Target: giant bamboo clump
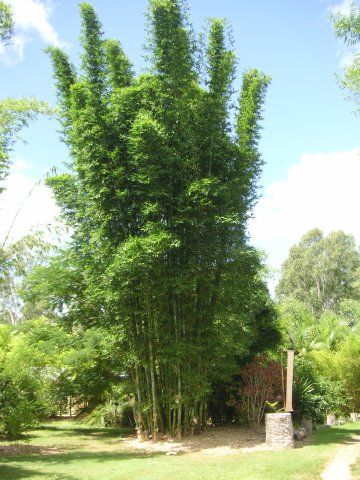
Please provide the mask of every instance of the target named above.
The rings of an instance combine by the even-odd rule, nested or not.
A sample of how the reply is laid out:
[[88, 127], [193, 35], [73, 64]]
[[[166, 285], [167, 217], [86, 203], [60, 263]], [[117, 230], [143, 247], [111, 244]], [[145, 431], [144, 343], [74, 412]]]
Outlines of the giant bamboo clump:
[[[208, 29], [206, 52], [202, 52], [189, 26], [181, 0], [149, 0], [149, 69], [137, 78], [118, 41], [104, 39], [99, 21], [92, 7], [86, 3], [81, 4], [83, 54], [79, 73], [59, 48], [50, 48], [60, 102], [64, 138], [70, 148], [72, 161], [70, 173], [54, 177], [49, 181], [73, 233], [71, 247], [82, 265], [88, 305], [94, 306], [95, 317], [84, 322], [97, 322], [117, 328], [134, 407], [134, 414], [139, 434], [146, 436], [150, 431], [154, 439], [162, 431], [180, 435], [201, 429], [207, 420], [206, 401], [211, 382], [228, 358], [244, 353], [256, 337], [256, 308], [267, 301], [263, 285], [258, 277], [259, 262], [253, 250], [247, 245], [246, 224], [256, 197], [256, 184], [261, 168], [261, 160], [257, 148], [262, 105], [269, 78], [255, 69], [244, 73], [238, 108], [231, 105], [235, 57], [227, 42], [226, 23], [221, 20], [212, 20]], [[237, 112], [235, 125], [231, 124], [234, 108]]]

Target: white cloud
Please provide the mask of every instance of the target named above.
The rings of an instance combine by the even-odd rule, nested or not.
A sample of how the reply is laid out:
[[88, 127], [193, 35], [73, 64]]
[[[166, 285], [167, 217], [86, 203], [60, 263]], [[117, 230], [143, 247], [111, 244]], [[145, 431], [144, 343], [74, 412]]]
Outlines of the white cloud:
[[302, 235], [312, 228], [318, 227], [326, 233], [340, 229], [355, 236], [357, 242], [360, 243], [360, 227], [359, 216], [360, 194], [359, 182], [360, 178], [360, 149], [354, 149], [350, 151], [327, 153], [304, 154], [295, 166], [291, 167], [285, 180], [273, 183], [266, 189], [263, 197], [255, 208], [254, 216], [249, 225], [249, 231], [254, 244], [268, 253], [270, 265], [275, 268], [280, 268], [288, 253], [289, 248], [300, 239]]
[[[269, 264], [278, 270], [287, 256], [290, 247], [299, 240], [304, 233], [313, 228], [318, 227], [326, 233], [340, 229], [353, 235], [360, 244], [360, 227], [359, 216], [360, 194], [359, 182], [360, 178], [360, 148], [347, 151], [327, 153], [308, 153], [301, 156], [298, 163], [291, 167], [285, 179], [271, 184], [267, 187], [254, 212], [254, 216], [249, 225], [249, 231], [253, 244], [266, 251], [269, 257]], [[15, 240], [28, 233], [38, 225], [56, 225], [56, 217], [60, 214], [49, 188], [42, 184], [35, 187], [31, 195], [27, 197], [36, 182], [31, 178], [28, 163], [18, 159], [14, 164], [6, 183], [6, 190], [0, 197], [0, 242], [2, 242], [19, 207], [26, 200], [17, 218], [11, 233], [11, 240]]]
[[50, 22], [50, 18], [54, 8], [51, 0], [6, 0], [12, 8], [15, 26], [15, 34], [11, 40], [11, 44], [6, 46], [0, 44], [0, 59], [3, 63], [10, 64], [18, 63], [23, 60], [25, 45], [32, 41], [31, 35], [35, 33], [40, 36], [45, 43], [57, 46], [66, 46], [60, 40], [58, 34]]
[[352, 50], [348, 49], [343, 51], [345, 52], [340, 54], [340, 61], [339, 63], [341, 68], [345, 68], [351, 66], [354, 62], [355, 59], [359, 53], [359, 49], [357, 48], [353, 48]]
[[18, 34], [13, 36], [11, 40], [11, 44], [6, 45], [0, 44], [0, 62], [6, 65], [13, 65], [22, 61], [24, 57], [24, 53], [25, 45], [31, 42], [31, 38], [29, 38], [22, 34], [18, 33]]
[[0, 245], [3, 242], [16, 215], [16, 219], [10, 233], [8, 241], [15, 241], [38, 227], [48, 232], [48, 238], [52, 236], [51, 227], [55, 228], [56, 222], [56, 218], [59, 214], [59, 210], [54, 201], [51, 190], [42, 183], [38, 184], [28, 175], [28, 163], [22, 160], [18, 160], [14, 164], [8, 177], [5, 183], [6, 190], [0, 195]]
[[342, 1], [329, 7], [329, 11], [334, 15], [340, 14], [348, 16], [350, 15], [353, 2], [352, 0], [342, 0]]

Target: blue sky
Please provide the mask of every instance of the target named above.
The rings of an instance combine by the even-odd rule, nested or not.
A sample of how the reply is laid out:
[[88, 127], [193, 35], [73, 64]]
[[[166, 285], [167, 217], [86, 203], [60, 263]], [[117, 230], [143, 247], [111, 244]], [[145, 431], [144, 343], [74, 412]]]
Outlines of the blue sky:
[[[308, 196], [308, 180], [314, 172], [318, 175], [318, 193], [314, 184], [311, 200], [315, 203], [317, 194], [321, 199], [323, 190], [331, 198], [337, 183], [337, 173], [344, 168], [356, 169], [347, 173], [351, 177], [358, 173], [359, 119], [352, 114], [353, 106], [345, 100], [336, 82], [335, 73], [339, 73], [341, 64], [349, 53], [334, 36], [328, 17], [330, 9], [338, 8], [346, 12], [349, 2], [345, 0], [221, 0], [189, 0], [191, 19], [196, 31], [200, 31], [207, 17], [226, 17], [232, 27], [236, 53], [239, 60], [238, 73], [234, 85], [237, 90], [240, 86], [242, 72], [249, 67], [257, 67], [272, 77], [265, 107], [262, 138], [260, 147], [266, 163], [261, 181], [264, 197], [255, 211], [255, 219], [250, 226], [253, 241], [268, 252], [272, 266], [279, 267], [289, 247], [310, 226], [319, 226], [326, 230], [342, 228], [351, 232], [360, 240], [356, 225], [342, 224], [341, 211], [338, 220], [324, 222], [324, 217], [329, 216], [325, 204], [318, 217], [312, 218], [311, 203], [301, 208], [302, 196]], [[50, 41], [63, 45], [76, 64], [78, 60], [79, 20], [77, 2], [72, 0], [11, 0], [18, 20], [16, 32], [17, 43], [12, 49], [0, 50], [0, 89], [2, 97], [30, 95], [55, 103], [55, 92], [49, 60], [43, 50]], [[15, 171], [8, 189], [15, 188], [3, 201], [2, 215], [6, 224], [9, 213], [24, 192], [19, 191], [20, 176], [25, 177], [24, 188], [54, 165], [59, 166], [67, 157], [66, 147], [60, 143], [55, 121], [44, 119], [36, 122], [23, 135], [28, 144], [18, 144], [14, 153]], [[106, 36], [120, 39], [127, 54], [139, 72], [144, 68], [143, 47], [145, 41], [144, 18], [147, 2], [143, 0], [97, 0], [92, 2], [99, 14]], [[288, 202], [298, 203], [294, 215], [304, 216], [288, 234], [277, 234], [271, 218], [283, 224], [288, 222], [292, 215], [290, 211], [285, 214], [284, 210]], [[33, 216], [36, 221], [39, 203], [25, 217]], [[284, 197], [284, 190], [291, 196], [293, 191], [298, 191], [297, 198]], [[327, 178], [326, 166], [330, 164], [331, 178]], [[355, 199], [344, 199], [344, 207]]]

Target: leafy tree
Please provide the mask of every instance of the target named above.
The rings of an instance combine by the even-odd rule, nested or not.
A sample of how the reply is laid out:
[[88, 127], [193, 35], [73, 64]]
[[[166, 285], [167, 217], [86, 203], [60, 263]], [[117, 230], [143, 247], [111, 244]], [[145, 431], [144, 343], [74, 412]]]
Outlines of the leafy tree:
[[348, 401], [347, 406], [348, 409], [354, 412], [358, 412], [360, 408], [360, 334], [358, 333], [348, 336], [346, 340], [342, 343], [337, 356], [337, 366], [338, 378], [344, 386], [344, 390], [346, 393], [346, 397]]
[[86, 324], [87, 328], [91, 323], [91, 321], [98, 313], [98, 309], [94, 309], [91, 305], [86, 305], [85, 298], [85, 287], [84, 276], [81, 267], [70, 250], [58, 249], [54, 249], [51, 255], [47, 256], [46, 263], [35, 265], [24, 278], [19, 291], [19, 296], [22, 303], [22, 314], [26, 320], [44, 316], [49, 319], [52, 319], [70, 329], [75, 329]]
[[[352, 4], [350, 15], [338, 14], [333, 16], [332, 19], [336, 36], [342, 39], [347, 45], [360, 45], [360, 5], [356, 3]], [[360, 107], [360, 55], [358, 51], [354, 56], [352, 64], [344, 68], [344, 76], [340, 80], [340, 85], [349, 92], [350, 98], [354, 101], [358, 108]]]
[[292, 297], [286, 299], [278, 305], [279, 317], [282, 328], [283, 336], [283, 344], [285, 348], [291, 349], [295, 350], [298, 354], [302, 354], [312, 349], [316, 335], [315, 319], [305, 304], [294, 298]]
[[326, 310], [317, 318], [312, 315], [306, 305], [299, 301], [293, 298], [289, 298], [278, 305], [280, 321], [283, 332], [283, 345], [285, 348], [294, 349], [298, 355], [303, 356], [312, 351], [321, 349], [330, 350], [336, 350], [339, 345], [351, 332], [346, 322], [341, 315], [337, 314], [330, 310]]
[[283, 265], [282, 274], [277, 290], [281, 301], [278, 307], [283, 333], [283, 347], [296, 349], [294, 392], [295, 419], [299, 419], [304, 416], [310, 416], [314, 421], [321, 422], [327, 413], [348, 414], [350, 409], [356, 410], [359, 385], [357, 371], [358, 346], [359, 340], [358, 321], [360, 313], [359, 306], [359, 252], [353, 237], [342, 232], [332, 232], [326, 238], [319, 229], [315, 229], [304, 235], [299, 244], [292, 247], [288, 258]]
[[23, 303], [20, 296], [20, 291], [27, 277], [36, 265], [44, 263], [45, 259], [51, 248], [51, 247], [43, 238], [42, 234], [38, 232], [33, 234], [30, 234], [7, 246], [3, 244], [0, 248], [0, 323], [9, 323], [15, 325], [24, 320]]
[[10, 6], [6, 3], [1, 1], [0, 4], [0, 42], [5, 43], [9, 41], [13, 33], [14, 23], [12, 13]]
[[342, 321], [340, 317], [333, 312], [329, 311], [324, 311], [320, 317], [317, 323], [317, 343], [316, 348], [322, 348], [332, 350], [336, 350], [339, 345], [350, 332], [345, 322]]
[[303, 236], [299, 243], [291, 248], [289, 255], [282, 267], [281, 277], [276, 291], [280, 299], [292, 297], [304, 303], [313, 315], [318, 316], [323, 312], [330, 309], [336, 312], [339, 310], [341, 302], [346, 299], [358, 299], [359, 291], [356, 284], [359, 274], [360, 254], [353, 237], [340, 231], [330, 233], [326, 238], [319, 229], [313, 229]]
[[[346, 323], [349, 327], [354, 328], [360, 324], [360, 301], [352, 299], [345, 299], [340, 303], [339, 310], [340, 315], [344, 323]], [[358, 286], [358, 281], [356, 281], [356, 286]]]
[[[0, 101], [0, 195], [3, 190], [2, 184], [7, 175], [9, 166], [10, 159], [9, 154], [14, 144], [17, 139], [17, 135], [22, 128], [28, 125], [29, 121], [36, 118], [38, 114], [51, 114], [55, 112], [46, 103], [30, 97], [21, 99], [7, 98]], [[14, 23], [11, 8], [7, 3], [0, 1], [0, 42], [5, 43], [10, 41], [14, 27]]]
[[36, 387], [30, 375], [22, 373], [15, 378], [5, 373], [0, 370], [0, 431], [4, 433], [8, 439], [15, 439], [21, 436], [22, 433], [35, 425], [38, 418], [36, 400]]
[[5, 434], [8, 438], [17, 438], [25, 431], [33, 426], [44, 411], [44, 404], [41, 400], [41, 393], [42, 389], [36, 374], [32, 368], [35, 364], [34, 357], [34, 353], [30, 354], [27, 350], [22, 351], [24, 361], [19, 363], [15, 357], [11, 355], [14, 346], [17, 342], [15, 338], [13, 329], [9, 326], [0, 325], [0, 431]]
[[[275, 330], [275, 315], [259, 274], [261, 267], [258, 256], [246, 243], [246, 222], [256, 198], [256, 185], [262, 163], [257, 147], [259, 137], [262, 105], [269, 78], [257, 70], [249, 70], [244, 75], [235, 125], [231, 125], [232, 111], [232, 80], [234, 76], [234, 51], [228, 46], [225, 21], [215, 19], [209, 25], [207, 53], [199, 59], [199, 50], [181, 3], [176, 0], [151, 0], [149, 8], [149, 33], [148, 52], [151, 64], [147, 72], [136, 78], [119, 42], [103, 38], [101, 25], [92, 7], [85, 2], [80, 5], [82, 24], [81, 44], [83, 48], [81, 71], [77, 72], [64, 52], [57, 48], [49, 48], [60, 101], [63, 134], [72, 154], [71, 172], [49, 179], [64, 216], [73, 231], [71, 247], [72, 257], [82, 271], [83, 303], [86, 309], [92, 310], [92, 321], [108, 327], [115, 325], [121, 332], [120, 345], [131, 389], [138, 433], [144, 437], [149, 430], [155, 439], [160, 429], [179, 434], [203, 427], [206, 421], [206, 402], [212, 380], [223, 370], [226, 359], [247, 353], [265, 331], [268, 323]], [[247, 302], [247, 295], [251, 289], [255, 291]]]
[[335, 351], [327, 350], [320, 350], [311, 352], [309, 359], [315, 367], [316, 376], [326, 381], [329, 388], [329, 392], [331, 392], [331, 385], [341, 393], [341, 398], [334, 393], [334, 403], [328, 410], [346, 414], [359, 410], [359, 400], [360, 384], [359, 369], [360, 347], [360, 337], [359, 332], [353, 332], [343, 339], [343, 340]]
[[[117, 339], [119, 332], [96, 328], [90, 328], [85, 331], [70, 331], [43, 318], [39, 318], [15, 327], [0, 325], [0, 427], [7, 435], [14, 436], [31, 427], [38, 420], [60, 412], [68, 412], [70, 398], [71, 405], [77, 409], [86, 404], [90, 410], [97, 406], [105, 396], [112, 393], [114, 383], [120, 383], [123, 367]], [[127, 382], [122, 381], [124, 390]]]
[[57, 407], [60, 409], [67, 404], [68, 397], [73, 397], [73, 404], [86, 403], [93, 407], [98, 404], [106, 390], [111, 389], [111, 383], [118, 379], [121, 369], [120, 357], [116, 345], [117, 331], [110, 332], [100, 328], [90, 328], [85, 331], [69, 331], [59, 325], [52, 323], [45, 319], [41, 318], [24, 323], [15, 330], [15, 338], [9, 349], [8, 356], [8, 362], [25, 370], [30, 369], [37, 371], [40, 387], [51, 411], [56, 411]]
[[52, 114], [53, 110], [49, 107], [47, 103], [38, 100], [34, 98], [25, 98], [19, 99], [7, 98], [0, 101], [0, 194], [3, 190], [2, 184], [7, 175], [10, 161], [10, 153], [15, 143], [18, 138], [18, 134], [20, 130], [28, 125], [30, 121], [35, 119], [40, 114]]
[[[332, 360], [336, 354], [332, 351], [328, 350], [314, 350], [306, 355], [295, 357], [294, 380], [293, 391], [294, 419], [299, 422], [304, 418], [310, 418], [315, 422], [321, 424], [325, 421], [326, 415], [331, 412], [340, 415], [345, 413], [347, 408], [347, 401], [345, 389], [343, 384], [334, 373], [334, 369]], [[327, 370], [323, 368], [323, 362], [332, 365], [333, 370], [331, 376]]]
[[89, 410], [97, 406], [104, 398], [106, 392], [111, 392], [113, 385], [121, 382], [122, 364], [121, 354], [119, 350], [117, 341], [118, 333], [115, 329], [108, 331], [101, 328], [90, 328], [82, 332], [76, 333], [69, 336], [69, 340], [67, 348], [58, 359], [57, 366], [60, 374], [52, 385], [51, 393], [59, 402], [67, 400], [67, 396], [73, 396], [73, 405], [86, 404]]
[[[19, 241], [9, 246], [6, 246], [7, 236], [0, 248], [0, 321], [10, 321], [14, 324], [19, 320], [19, 299], [16, 293], [20, 280], [24, 275], [31, 263], [30, 245], [34, 246], [36, 235], [25, 237]], [[53, 110], [44, 102], [39, 101], [34, 98], [25, 98], [19, 99], [7, 98], [0, 101], [0, 195], [4, 189], [3, 183], [8, 174], [10, 162], [10, 153], [18, 137], [19, 131], [28, 125], [29, 121], [35, 119], [38, 114], [52, 114]], [[4, 42], [11, 39], [14, 25], [10, 6], [0, 1], [0, 41]], [[24, 265], [28, 262], [27, 268]]]

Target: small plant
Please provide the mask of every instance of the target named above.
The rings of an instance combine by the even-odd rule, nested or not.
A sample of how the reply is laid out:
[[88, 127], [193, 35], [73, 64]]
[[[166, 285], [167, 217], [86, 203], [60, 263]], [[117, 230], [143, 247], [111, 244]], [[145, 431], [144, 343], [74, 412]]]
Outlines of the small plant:
[[271, 402], [267, 401], [265, 402], [266, 410], [270, 413], [278, 413], [284, 411], [284, 407], [283, 406], [279, 408], [279, 401]]
[[84, 419], [84, 423], [90, 426], [96, 426], [113, 428], [126, 427], [134, 427], [134, 420], [132, 407], [127, 403], [110, 402], [103, 404], [99, 405]]

